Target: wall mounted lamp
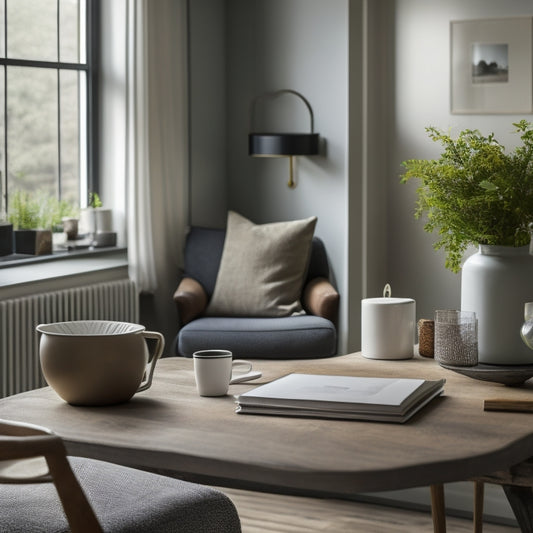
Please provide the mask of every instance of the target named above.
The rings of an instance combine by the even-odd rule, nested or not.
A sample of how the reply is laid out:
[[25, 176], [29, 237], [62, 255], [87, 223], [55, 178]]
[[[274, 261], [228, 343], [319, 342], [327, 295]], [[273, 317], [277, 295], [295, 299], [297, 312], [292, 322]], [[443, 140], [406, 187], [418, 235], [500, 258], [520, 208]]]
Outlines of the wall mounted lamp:
[[[252, 103], [250, 113], [250, 125], [249, 144], [249, 155], [255, 157], [289, 157], [290, 167], [288, 186], [291, 188], [295, 188], [293, 164], [293, 157], [300, 155], [317, 155], [319, 151], [319, 135], [313, 131], [314, 127], [314, 120], [312, 108], [304, 96], [294, 90], [286, 89], [265, 93], [255, 98]], [[287, 93], [292, 94], [300, 98], [307, 107], [310, 117], [310, 133], [261, 133], [255, 132], [254, 125], [256, 108], [259, 101], [267, 99], [273, 99]]]

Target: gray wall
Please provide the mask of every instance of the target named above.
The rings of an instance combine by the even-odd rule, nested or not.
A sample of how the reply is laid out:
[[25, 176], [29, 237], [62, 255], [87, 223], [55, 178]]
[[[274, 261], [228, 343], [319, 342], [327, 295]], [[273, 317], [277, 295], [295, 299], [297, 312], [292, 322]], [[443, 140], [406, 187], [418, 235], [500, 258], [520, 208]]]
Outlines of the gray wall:
[[[360, 298], [379, 296], [385, 283], [390, 282], [395, 296], [408, 296], [417, 299], [417, 318], [432, 317], [435, 308], [454, 308], [460, 305], [460, 277], [444, 269], [444, 254], [433, 251], [434, 236], [424, 233], [421, 221], [414, 220], [415, 183], [400, 186], [401, 162], [408, 158], [436, 158], [439, 148], [426, 137], [424, 126], [433, 125], [454, 131], [467, 127], [495, 132], [505, 145], [512, 146], [511, 122], [523, 117], [502, 115], [451, 115], [449, 107], [449, 25], [451, 20], [533, 15], [531, 0], [447, 0], [226, 0], [195, 0], [191, 2], [191, 199], [193, 223], [222, 226], [229, 207], [259, 223], [318, 215], [317, 233], [326, 242], [336, 283], [341, 294], [340, 352], [360, 349]], [[289, 191], [287, 159], [257, 159], [247, 156], [250, 104], [256, 95], [282, 88], [297, 89], [311, 102], [315, 117], [315, 130], [322, 138], [320, 155], [296, 159], [297, 188]], [[258, 114], [258, 125], [305, 131], [309, 121], [301, 104], [290, 95], [269, 103], [265, 114]]]
[[[359, 328], [349, 331], [349, 302], [360, 300], [360, 283], [358, 275], [351, 287], [348, 273], [350, 249], [360, 247], [360, 209], [356, 212], [355, 234], [350, 237], [350, 198], [353, 194], [360, 205], [360, 140], [360, 104], [349, 111], [350, 89], [349, 78], [350, 18], [360, 17], [361, 2], [353, 2], [350, 10], [348, 0], [293, 0], [230, 0], [225, 3], [212, 0], [191, 1], [191, 121], [192, 137], [191, 158], [192, 222], [222, 226], [221, 210], [234, 209], [257, 223], [294, 219], [315, 215], [319, 218], [316, 233], [326, 242], [334, 277], [342, 296], [340, 351], [358, 349]], [[255, 97], [267, 91], [289, 88], [300, 92], [309, 100], [314, 111], [315, 129], [321, 136], [320, 156], [297, 158], [295, 162], [297, 188], [291, 191], [286, 185], [289, 174], [289, 159], [255, 159], [248, 156], [247, 142], [250, 123], [250, 106]], [[303, 104], [295, 96], [287, 95], [258, 107], [257, 124], [258, 129], [271, 127], [286, 131], [309, 131], [309, 117]], [[353, 47], [359, 55], [362, 50], [359, 31]], [[349, 179], [349, 167], [355, 164], [358, 174]], [[358, 127], [350, 131], [352, 116]], [[203, 150], [204, 141], [215, 150]], [[205, 107], [218, 109], [208, 115]], [[220, 94], [226, 94], [225, 109]], [[357, 298], [347, 297], [355, 289]], [[355, 84], [356, 94], [360, 93], [360, 84]], [[350, 142], [355, 145], [352, 151], [347, 148]], [[226, 127], [225, 134], [220, 129], [222, 123]], [[361, 64], [360, 60], [355, 62], [358, 71]], [[222, 5], [228, 6], [225, 15]]]
[[[381, 3], [387, 14], [372, 22], [381, 35], [392, 35], [392, 48], [375, 49], [374, 64], [385, 61], [392, 66], [387, 71], [392, 78], [393, 95], [392, 112], [388, 120], [380, 121], [380, 130], [389, 138], [381, 145], [375, 143], [369, 154], [369, 159], [375, 161], [382, 157], [387, 161], [385, 175], [381, 177], [386, 197], [386, 262], [387, 276], [396, 294], [413, 297], [416, 301], [418, 318], [432, 318], [435, 308], [460, 308], [460, 274], [454, 274], [444, 268], [444, 254], [434, 250], [432, 246], [436, 239], [423, 231], [423, 222], [413, 218], [416, 182], [400, 185], [401, 161], [412, 158], [436, 158], [440, 152], [438, 146], [426, 137], [424, 127], [431, 125], [456, 133], [465, 128], [478, 129], [487, 134], [493, 131], [504, 145], [511, 148], [517, 139], [509, 133], [513, 128], [511, 123], [523, 118], [533, 120], [533, 116], [493, 115], [451, 115], [449, 102], [450, 72], [449, 66], [450, 44], [450, 20], [458, 20], [533, 15], [533, 5], [531, 0], [402, 0], [391, 1], [383, 0]], [[468, 483], [446, 485], [447, 506], [469, 512], [472, 508], [472, 486]], [[511, 519], [513, 515], [499, 487], [486, 485], [485, 510], [492, 515]], [[418, 503], [427, 501], [427, 492], [424, 488], [401, 492], [400, 499]], [[392, 19], [393, 27], [386, 29], [382, 26]], [[399, 497], [394, 492], [383, 496]]]
[[[228, 5], [228, 156], [229, 206], [258, 223], [302, 218], [314, 215], [318, 217], [316, 232], [325, 242], [332, 262], [333, 271], [341, 294], [347, 294], [347, 252], [348, 190], [347, 168], [348, 138], [348, 6], [347, 0], [293, 0], [231, 0]], [[287, 158], [249, 158], [247, 143], [250, 130], [250, 104], [256, 96], [278, 89], [293, 89], [304, 95], [312, 106], [315, 119], [315, 130], [321, 137], [320, 155], [295, 159], [297, 188], [288, 189], [289, 163]], [[309, 131], [309, 118], [303, 103], [294, 95], [285, 95], [274, 100], [259, 102], [254, 127], [260, 131]], [[347, 317], [345, 312], [341, 314], [343, 323]]]
[[516, 136], [512, 135], [512, 123], [523, 118], [532, 120], [531, 115], [520, 116], [508, 115], [451, 115], [449, 102], [450, 72], [449, 65], [451, 20], [490, 18], [533, 15], [533, 3], [529, 0], [467, 0], [448, 0], [444, 2], [437, 0], [398, 0], [395, 4], [395, 77], [394, 86], [395, 90], [394, 115], [384, 128], [393, 130], [392, 145], [390, 152], [387, 190], [388, 196], [388, 277], [399, 292], [416, 298], [418, 318], [431, 318], [436, 308], [460, 308], [460, 274], [453, 274], [444, 268], [444, 254], [433, 250], [432, 245], [436, 238], [423, 232], [423, 223], [413, 219], [416, 182], [400, 185], [397, 178], [401, 171], [400, 162], [410, 158], [438, 158], [439, 146], [427, 138], [424, 128], [431, 125], [456, 133], [465, 128], [478, 129], [487, 134], [493, 131], [499, 140], [510, 149], [516, 141]]
[[190, 79], [189, 84], [190, 104], [190, 175], [189, 219], [192, 225], [211, 227], [223, 227], [226, 219], [228, 191], [227, 170], [227, 150], [226, 63], [226, 2], [219, 0], [190, 0], [189, 11], [189, 61]]

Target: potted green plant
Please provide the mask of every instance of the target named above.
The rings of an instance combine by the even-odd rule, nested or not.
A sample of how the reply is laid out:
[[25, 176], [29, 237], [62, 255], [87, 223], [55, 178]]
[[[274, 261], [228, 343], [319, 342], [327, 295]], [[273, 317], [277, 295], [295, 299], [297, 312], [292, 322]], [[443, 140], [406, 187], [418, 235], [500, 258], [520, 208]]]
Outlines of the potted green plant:
[[[446, 251], [445, 266], [455, 272], [462, 270], [461, 287], [461, 309], [476, 312], [478, 320], [478, 346], [480, 362], [496, 364], [514, 364], [533, 363], [533, 351], [529, 351], [521, 341], [519, 333], [523, 318], [524, 301], [533, 301], [533, 257], [529, 253], [533, 215], [533, 124], [523, 120], [513, 124], [522, 142], [513, 151], [506, 151], [492, 133], [486, 137], [477, 130], [463, 130], [455, 140], [450, 135], [432, 127], [426, 129], [430, 138], [444, 146], [439, 160], [409, 160], [402, 163], [406, 170], [400, 181], [404, 183], [415, 177], [420, 180], [415, 217], [425, 217], [424, 230], [438, 234], [434, 247]], [[480, 249], [460, 267], [468, 245], [477, 245]]]
[[80, 230], [88, 236], [92, 241], [92, 245], [96, 247], [105, 246], [116, 246], [117, 233], [112, 231], [113, 222], [112, 217], [112, 210], [108, 208], [104, 208], [101, 200], [98, 194], [90, 191], [89, 196], [88, 207], [81, 210]]
[[94, 192], [89, 193], [88, 207], [82, 210], [80, 224], [85, 232], [93, 235], [98, 232], [103, 231], [111, 231], [112, 209], [104, 208], [102, 202], [98, 194]]
[[18, 254], [41, 255], [52, 254], [52, 234], [50, 229], [40, 228], [40, 205], [38, 200], [27, 192], [23, 191], [17, 191], [9, 196], [8, 215], [8, 220], [13, 224], [14, 232], [14, 252]]
[[43, 255], [52, 253], [52, 231], [62, 231], [61, 223], [64, 216], [75, 216], [76, 211], [75, 206], [64, 200], [60, 200], [41, 192], [34, 194], [20, 190], [15, 192], [9, 197], [8, 216], [9, 222], [13, 224], [14, 232], [14, 252], [20, 254]]
[[40, 202], [39, 223], [39, 227], [50, 229], [54, 232], [59, 232], [63, 231], [63, 225], [62, 223], [65, 218], [74, 218], [78, 216], [79, 209], [70, 202], [66, 200], [58, 200], [56, 197], [47, 195], [40, 195], [39, 204]]
[[[6, 214], [4, 210], [0, 204], [0, 257], [11, 255], [13, 252], [13, 226], [7, 219]], [[1, 196], [1, 184], [0, 186], [0, 198]]]
[[7, 221], [1, 218], [0, 223], [0, 257], [9, 255], [13, 253], [13, 225]]
[[412, 178], [418, 178], [421, 183], [417, 190], [418, 198], [415, 214], [416, 218], [427, 217], [424, 229], [429, 232], [437, 231], [439, 239], [435, 244], [436, 249], [443, 248], [447, 254], [445, 266], [456, 273], [460, 271], [462, 260], [468, 245], [481, 245], [524, 246], [530, 243], [530, 226], [533, 222], [533, 124], [523, 120], [514, 124], [523, 144], [507, 154], [493, 134], [484, 137], [478, 130], [463, 130], [455, 140], [450, 135], [431, 127], [426, 128], [430, 138], [445, 147], [439, 160], [409, 160], [402, 163], [406, 170], [401, 180], [404, 184]]

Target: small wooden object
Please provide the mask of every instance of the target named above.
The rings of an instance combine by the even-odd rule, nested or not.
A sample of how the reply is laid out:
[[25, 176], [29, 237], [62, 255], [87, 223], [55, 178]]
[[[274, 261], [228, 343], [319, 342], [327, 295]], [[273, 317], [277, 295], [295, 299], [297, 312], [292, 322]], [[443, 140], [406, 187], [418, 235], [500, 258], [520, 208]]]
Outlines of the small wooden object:
[[434, 321], [429, 319], [420, 319], [418, 322], [419, 350], [419, 355], [426, 357], [434, 357]]
[[520, 400], [498, 399], [486, 399], [484, 402], [484, 411], [503, 411], [522, 412], [526, 412], [533, 413], [533, 400]]

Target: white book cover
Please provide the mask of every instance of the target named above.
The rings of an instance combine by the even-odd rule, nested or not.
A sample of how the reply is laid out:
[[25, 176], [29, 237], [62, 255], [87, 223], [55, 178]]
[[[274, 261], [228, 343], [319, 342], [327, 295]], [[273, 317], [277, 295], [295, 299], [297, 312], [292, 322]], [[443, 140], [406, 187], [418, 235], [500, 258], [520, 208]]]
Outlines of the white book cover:
[[418, 379], [340, 376], [301, 374], [294, 373], [283, 377], [254, 389], [237, 397], [238, 412], [257, 412], [269, 410], [298, 410], [319, 413], [336, 413], [340, 418], [345, 414], [358, 414], [402, 416], [411, 411], [415, 411], [434, 397], [442, 392], [444, 380], [430, 381]]

